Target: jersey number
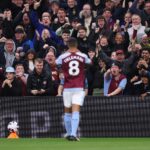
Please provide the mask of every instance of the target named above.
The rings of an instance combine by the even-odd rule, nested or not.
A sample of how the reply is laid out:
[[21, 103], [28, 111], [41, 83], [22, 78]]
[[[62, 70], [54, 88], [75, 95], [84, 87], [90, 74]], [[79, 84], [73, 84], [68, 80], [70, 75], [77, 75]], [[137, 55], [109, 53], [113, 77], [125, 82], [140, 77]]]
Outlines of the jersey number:
[[71, 61], [69, 64], [69, 75], [74, 76], [75, 76], [79, 75], [80, 71], [79, 66], [79, 62], [77, 61]]

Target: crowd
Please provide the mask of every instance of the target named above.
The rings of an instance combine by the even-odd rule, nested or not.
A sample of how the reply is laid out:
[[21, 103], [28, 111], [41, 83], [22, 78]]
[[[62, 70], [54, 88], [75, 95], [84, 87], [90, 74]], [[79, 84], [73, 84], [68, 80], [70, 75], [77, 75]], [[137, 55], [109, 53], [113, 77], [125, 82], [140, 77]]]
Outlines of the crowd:
[[75, 37], [78, 42], [78, 49], [83, 53], [87, 54], [93, 63], [85, 68], [87, 84], [86, 87], [88, 90], [87, 95], [103, 95], [107, 96], [124, 95], [130, 95], [147, 96], [150, 92], [150, 0], [66, 0], [7, 0], [3, 1], [0, 1], [0, 96], [26, 96], [30, 95], [35, 96], [60, 96], [62, 92], [59, 92], [60, 80], [64, 75], [59, 73], [56, 63], [56, 59], [68, 49], [67, 42], [70, 37]]

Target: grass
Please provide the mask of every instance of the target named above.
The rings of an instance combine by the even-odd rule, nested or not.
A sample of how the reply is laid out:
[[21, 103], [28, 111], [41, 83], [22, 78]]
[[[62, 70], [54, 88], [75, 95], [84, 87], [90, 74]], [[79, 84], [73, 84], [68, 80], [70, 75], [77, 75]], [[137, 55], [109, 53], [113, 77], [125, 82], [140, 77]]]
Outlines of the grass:
[[16, 140], [8, 139], [0, 139], [0, 150], [150, 150], [150, 138], [81, 138], [81, 141], [79, 142], [71, 142], [64, 139], [58, 138], [60, 139], [54, 138], [56, 139], [51, 138], [47, 139], [20, 139]]

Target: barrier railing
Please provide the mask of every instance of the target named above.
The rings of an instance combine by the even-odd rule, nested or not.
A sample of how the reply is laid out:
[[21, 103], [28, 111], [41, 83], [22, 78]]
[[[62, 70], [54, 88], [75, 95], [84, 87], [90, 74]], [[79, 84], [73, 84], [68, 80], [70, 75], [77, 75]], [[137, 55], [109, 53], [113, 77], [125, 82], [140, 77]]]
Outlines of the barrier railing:
[[[150, 137], [150, 97], [146, 97], [144, 101], [138, 97], [114, 97], [110, 98], [93, 96], [94, 97], [86, 97], [84, 105], [81, 110], [80, 120], [80, 127], [78, 131], [79, 136], [86, 137]], [[0, 137], [7, 137], [8, 134], [7, 127], [8, 122], [15, 120], [19, 123], [20, 129], [19, 128], [20, 137], [30, 137], [34, 138], [45, 137], [62, 137], [65, 133], [63, 121], [63, 102], [61, 97], [0, 97]]]

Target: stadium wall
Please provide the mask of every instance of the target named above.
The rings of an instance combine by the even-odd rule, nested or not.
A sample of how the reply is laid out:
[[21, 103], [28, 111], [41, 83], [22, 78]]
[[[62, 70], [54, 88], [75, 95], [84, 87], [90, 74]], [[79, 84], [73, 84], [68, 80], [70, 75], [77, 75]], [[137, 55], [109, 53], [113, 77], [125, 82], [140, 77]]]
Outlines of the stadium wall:
[[[80, 127], [78, 131], [79, 136], [84, 137], [150, 137], [150, 97], [148, 97], [143, 100], [138, 97], [114, 97], [110, 98], [93, 96], [91, 97], [86, 97], [84, 105], [81, 109], [80, 122]], [[7, 125], [10, 121], [15, 120], [19, 123], [20, 129], [19, 128], [20, 137], [35, 138], [59, 137], [63, 137], [65, 133], [63, 121], [63, 102], [61, 97], [0, 97], [0, 137], [2, 138], [7, 137], [8, 134]]]

